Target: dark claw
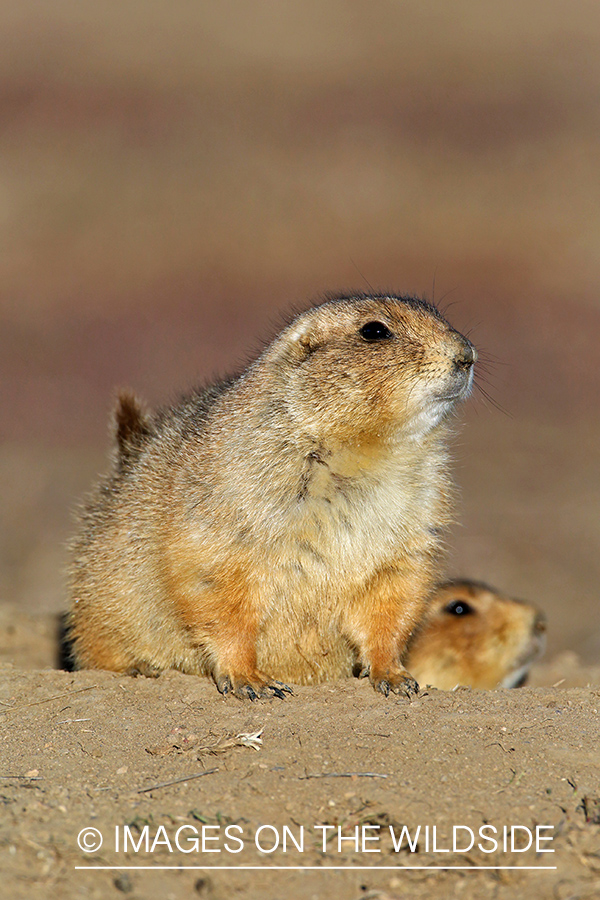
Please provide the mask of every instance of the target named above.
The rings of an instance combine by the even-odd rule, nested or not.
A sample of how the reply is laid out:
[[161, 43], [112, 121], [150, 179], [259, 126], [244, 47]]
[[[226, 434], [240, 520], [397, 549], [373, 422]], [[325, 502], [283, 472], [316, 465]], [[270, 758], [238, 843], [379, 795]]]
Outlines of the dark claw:
[[291, 687], [284, 683], [279, 681], [275, 681], [269, 686], [274, 693], [279, 697], [285, 698], [283, 695], [286, 693], [293, 695], [293, 691]]
[[286, 697], [284, 690], [274, 685], [269, 685], [269, 688], [274, 696], [280, 699], [285, 699]]
[[383, 680], [377, 683], [377, 687], [378, 691], [379, 691], [386, 697], [388, 697], [390, 692], [390, 685], [387, 680]]
[[230, 681], [231, 686], [230, 690], [233, 695], [241, 700], [248, 699], [252, 702], [260, 698], [250, 683], [244, 683], [233, 685]]
[[223, 695], [227, 695], [231, 691], [232, 687], [230, 678], [227, 676], [223, 676], [216, 680], [216, 686], [218, 691]]

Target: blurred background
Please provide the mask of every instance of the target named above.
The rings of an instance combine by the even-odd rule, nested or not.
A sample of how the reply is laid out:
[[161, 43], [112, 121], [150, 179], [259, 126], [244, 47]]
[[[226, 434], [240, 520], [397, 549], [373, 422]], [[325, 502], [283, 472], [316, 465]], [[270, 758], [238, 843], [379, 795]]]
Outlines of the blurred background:
[[436, 299], [456, 327], [467, 332], [488, 360], [481, 387], [464, 407], [453, 450], [461, 498], [457, 525], [449, 537], [449, 574], [482, 578], [510, 593], [537, 601], [549, 614], [549, 653], [570, 648], [592, 663], [600, 656], [599, 448], [600, 232], [600, 8], [596, 2], [446, 2], [231, 0], [130, 0], [126, 3], [61, 0], [5, 0], [0, 9], [0, 430], [0, 602], [9, 610], [38, 614], [63, 609], [65, 549], [75, 503], [105, 464], [108, 417], [116, 387], [131, 386], [152, 404], [167, 402], [178, 390], [240, 367], [289, 310], [332, 290], [388, 289]]

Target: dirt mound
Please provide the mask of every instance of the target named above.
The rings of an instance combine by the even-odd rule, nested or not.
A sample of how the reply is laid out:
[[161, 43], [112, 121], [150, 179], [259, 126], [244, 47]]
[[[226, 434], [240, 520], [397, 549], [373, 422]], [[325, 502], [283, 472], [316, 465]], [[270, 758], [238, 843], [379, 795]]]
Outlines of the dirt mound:
[[[210, 681], [173, 672], [156, 679], [129, 678], [98, 671], [70, 672], [34, 667], [55, 664], [58, 618], [18, 615], [9, 606], [0, 613], [0, 659], [16, 658], [20, 667], [0, 662], [0, 712], [4, 747], [0, 786], [3, 809], [0, 843], [5, 890], [12, 898], [121, 896], [152, 898], [195, 896], [210, 898], [322, 898], [332, 893], [345, 898], [444, 898], [460, 890], [461, 897], [591, 897], [600, 880], [597, 763], [598, 671], [583, 669], [572, 656], [534, 670], [534, 683], [562, 680], [562, 685], [487, 692], [426, 690], [413, 702], [381, 698], [366, 682], [355, 680], [317, 687], [297, 688], [290, 700], [253, 703], [221, 698]], [[565, 683], [589, 684], [565, 689]]]

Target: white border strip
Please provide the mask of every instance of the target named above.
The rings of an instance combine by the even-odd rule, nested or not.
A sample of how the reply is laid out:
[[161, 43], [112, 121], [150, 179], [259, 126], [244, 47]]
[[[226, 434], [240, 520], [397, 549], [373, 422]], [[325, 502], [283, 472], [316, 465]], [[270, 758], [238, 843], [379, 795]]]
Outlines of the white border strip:
[[392, 871], [399, 872], [411, 870], [467, 871], [474, 870], [556, 870], [558, 866], [252, 866], [186, 866], [182, 865], [170, 866], [123, 866], [75, 866], [75, 870], [113, 870], [117, 871], [132, 870], [186, 870], [217, 871], [247, 871], [251, 870], [266, 871], [335, 871], [356, 870], [373, 872], [382, 871]]

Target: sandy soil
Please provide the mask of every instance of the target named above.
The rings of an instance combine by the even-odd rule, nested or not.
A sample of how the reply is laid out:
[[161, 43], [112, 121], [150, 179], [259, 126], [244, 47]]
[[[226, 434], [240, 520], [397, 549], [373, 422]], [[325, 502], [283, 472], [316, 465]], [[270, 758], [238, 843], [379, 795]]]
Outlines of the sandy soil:
[[[586, 900], [600, 896], [600, 852], [598, 739], [600, 532], [599, 506], [600, 284], [598, 167], [600, 64], [600, 14], [596, 5], [432, 0], [428, 4], [343, 0], [297, 4], [233, 1], [94, 3], [89, 0], [7, 0], [0, 10], [0, 484], [0, 860], [3, 894], [10, 897], [255, 898], [535, 898]], [[65, 605], [63, 572], [72, 508], [104, 464], [107, 417], [115, 387], [129, 384], [155, 405], [192, 384], [239, 367], [293, 306], [328, 291], [369, 285], [436, 297], [455, 326], [470, 333], [481, 352], [477, 391], [466, 406], [453, 448], [460, 501], [457, 526], [448, 537], [448, 574], [482, 579], [543, 606], [549, 622], [547, 661], [534, 669], [530, 687], [508, 692], [428, 692], [412, 703], [378, 698], [364, 682], [300, 689], [287, 701], [248, 705], [220, 698], [211, 684], [172, 673], [153, 681], [57, 670], [56, 615]], [[497, 827], [552, 825], [555, 852], [443, 852], [456, 824], [478, 829], [484, 822]], [[204, 827], [221, 854], [186, 852], [158, 843], [153, 853], [114, 850], [127, 825], [134, 840], [173, 837], [181, 826]], [[261, 824], [305, 834], [305, 850], [261, 854], [253, 840]], [[394, 852], [390, 840], [402, 827], [438, 827], [438, 852]], [[341, 826], [346, 837], [358, 826], [382, 843], [337, 849], [337, 831], [322, 852], [317, 825]], [[86, 827], [99, 828], [105, 843], [97, 853], [81, 851], [76, 837]], [[245, 847], [238, 855], [224, 848], [224, 828], [242, 827]], [[207, 865], [235, 865], [239, 871], [188, 870], [208, 859]], [[407, 868], [414, 865], [465, 865], [453, 872]], [[244, 747], [237, 735], [261, 732], [262, 743]], [[319, 870], [276, 871], [283, 864], [315, 865]], [[177, 866], [177, 870], [126, 870], [144, 864]], [[84, 871], [83, 865], [120, 866], [117, 870]], [[322, 871], [337, 864], [366, 870]], [[521, 868], [475, 869], [481, 864]]]
[[[155, 679], [121, 677], [102, 672], [72, 673], [37, 667], [54, 661], [57, 649], [57, 618], [19, 616], [11, 606], [0, 613], [0, 711], [2, 746], [0, 850], [5, 881], [13, 898], [129, 896], [143, 898], [228, 897], [302, 900], [327, 897], [416, 898], [535, 896], [539, 898], [595, 897], [600, 889], [600, 800], [598, 788], [598, 709], [600, 702], [600, 668], [583, 668], [572, 653], [534, 670], [532, 683], [541, 686], [489, 692], [424, 690], [414, 702], [379, 697], [366, 682], [356, 680], [297, 690], [289, 700], [253, 703], [221, 698], [210, 681], [172, 672]], [[405, 825], [416, 849], [411, 852], [406, 840], [395, 850]], [[306, 866], [306, 871], [276, 869], [281, 867]], [[104, 844], [93, 850], [99, 834]]]

